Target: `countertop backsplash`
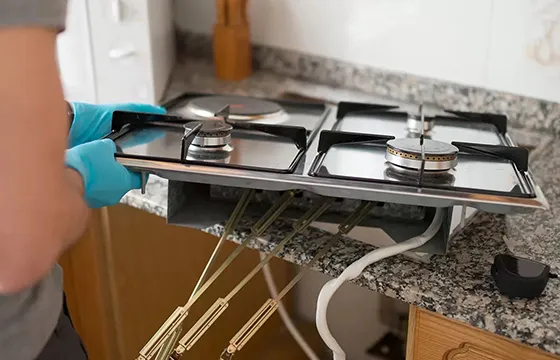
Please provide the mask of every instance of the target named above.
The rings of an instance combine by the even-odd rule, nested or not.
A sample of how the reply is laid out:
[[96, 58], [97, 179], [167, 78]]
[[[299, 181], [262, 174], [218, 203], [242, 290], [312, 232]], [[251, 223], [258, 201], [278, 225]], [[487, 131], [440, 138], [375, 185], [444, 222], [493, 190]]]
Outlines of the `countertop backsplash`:
[[[394, 72], [410, 74], [469, 86], [486, 88], [560, 103], [560, 3], [556, 0], [472, 0], [468, 1], [426, 0], [373, 1], [369, 0], [260, 0], [247, 2], [251, 41], [255, 44], [290, 50]], [[216, 19], [216, 2], [204, 0], [175, 0], [174, 21], [180, 30], [211, 35]]]
[[[468, 86], [404, 73], [388, 71], [296, 51], [261, 45], [253, 45], [253, 61], [255, 68], [269, 71], [292, 78], [333, 87], [354, 90], [381, 98], [388, 102], [409, 102], [446, 109], [480, 112], [493, 112], [508, 115], [509, 125], [516, 128], [523, 128], [534, 131], [541, 131], [550, 134], [560, 135], [560, 107], [559, 103], [481, 88]], [[181, 32], [178, 37], [178, 49], [181, 57], [212, 60], [212, 40], [210, 35], [187, 32]]]

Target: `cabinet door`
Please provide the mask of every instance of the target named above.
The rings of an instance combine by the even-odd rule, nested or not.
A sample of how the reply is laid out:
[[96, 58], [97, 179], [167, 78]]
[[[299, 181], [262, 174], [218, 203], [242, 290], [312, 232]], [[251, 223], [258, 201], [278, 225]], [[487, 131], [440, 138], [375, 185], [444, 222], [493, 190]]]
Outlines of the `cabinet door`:
[[[94, 210], [87, 235], [59, 261], [64, 269], [66, 295], [73, 321], [89, 352], [91, 360], [131, 360], [136, 358], [139, 351], [176, 307], [186, 302], [218, 239], [213, 236], [194, 229], [168, 225], [165, 219], [124, 205]], [[231, 338], [260, 307], [270, 295], [263, 276], [259, 274], [251, 281], [230, 301], [228, 309], [183, 359], [217, 359]], [[286, 335], [278, 314], [274, 314], [235, 358], [240, 359], [279, 359], [302, 360], [306, 358], [291, 337]], [[193, 306], [185, 323], [184, 332], [218, 299], [226, 295], [260, 260], [256, 251], [245, 249]], [[293, 265], [276, 258], [270, 264], [278, 289], [282, 289], [293, 277]], [[228, 240], [219, 254], [218, 265], [233, 251], [236, 245]], [[291, 296], [287, 295], [283, 300], [286, 307], [291, 310]], [[314, 326], [306, 327], [304, 335], [313, 335]], [[321, 342], [312, 341], [317, 352]]]
[[[95, 65], [95, 78], [99, 103], [114, 102], [125, 102], [129, 101], [153, 103], [157, 101], [163, 89], [162, 83], [166, 82], [173, 58], [172, 53], [172, 35], [171, 0], [135, 0], [96, 0], [88, 2], [92, 39], [93, 57]], [[157, 65], [163, 61], [170, 65], [162, 71]], [[154, 6], [157, 2], [158, 11], [150, 11]]]
[[92, 58], [89, 27], [88, 22], [88, 12], [86, 0], [72, 0], [68, 2], [68, 10], [66, 30], [57, 37], [57, 54], [59, 67], [66, 99], [72, 101], [96, 102], [93, 74]]
[[407, 360], [523, 360], [527, 359], [536, 360], [556, 360], [560, 358], [533, 347], [519, 343], [499, 335], [473, 327], [411, 305], [410, 309], [407, 348]]

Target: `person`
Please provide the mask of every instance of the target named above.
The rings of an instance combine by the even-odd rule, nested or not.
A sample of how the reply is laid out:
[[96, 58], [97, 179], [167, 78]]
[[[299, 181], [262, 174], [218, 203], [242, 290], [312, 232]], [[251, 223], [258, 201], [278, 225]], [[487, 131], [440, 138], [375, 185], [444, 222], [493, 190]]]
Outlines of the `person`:
[[115, 160], [116, 145], [110, 140], [102, 139], [110, 131], [112, 112], [117, 109], [132, 111], [163, 113], [163, 108], [142, 104], [98, 105], [65, 101], [57, 67], [56, 36], [65, 29], [66, 0], [1, 0], [0, 5], [0, 204], [0, 330], [0, 358], [24, 360], [87, 359], [87, 353], [73, 327], [64, 300], [61, 268], [57, 264], [58, 257], [79, 239], [87, 225], [89, 209], [113, 205], [118, 202], [127, 191], [141, 186], [140, 175], [127, 170]]

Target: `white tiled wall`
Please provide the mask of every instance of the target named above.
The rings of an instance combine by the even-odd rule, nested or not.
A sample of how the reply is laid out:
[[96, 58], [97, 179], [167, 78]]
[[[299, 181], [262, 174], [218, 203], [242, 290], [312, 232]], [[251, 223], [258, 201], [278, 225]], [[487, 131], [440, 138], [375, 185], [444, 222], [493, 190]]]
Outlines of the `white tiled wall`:
[[[560, 102], [560, 0], [316, 0], [252, 0], [249, 4], [253, 40], [257, 43], [321, 55], [351, 62], [471, 85], [485, 87]], [[210, 0], [176, 0], [176, 14], [179, 27], [192, 31], [210, 33], [215, 17], [215, 2]]]

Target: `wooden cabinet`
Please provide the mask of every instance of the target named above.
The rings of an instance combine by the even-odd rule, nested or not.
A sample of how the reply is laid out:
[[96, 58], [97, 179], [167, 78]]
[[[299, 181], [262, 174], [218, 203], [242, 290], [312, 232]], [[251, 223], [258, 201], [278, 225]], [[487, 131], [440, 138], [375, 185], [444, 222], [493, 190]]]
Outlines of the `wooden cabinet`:
[[[65, 272], [65, 288], [71, 313], [77, 329], [83, 338], [93, 360], [118, 360], [135, 359], [140, 349], [176, 307], [185, 303], [217, 241], [215, 237], [193, 229], [167, 225], [164, 219], [124, 205], [119, 205], [112, 208], [97, 210], [93, 213], [91, 224], [83, 239], [60, 260]], [[230, 339], [264, 302], [269, 296], [264, 277], [260, 273], [231, 301], [228, 309], [199, 342], [183, 359], [217, 359]], [[274, 358], [265, 355], [268, 348], [287, 352], [281, 358], [306, 359], [303, 353], [289, 336], [278, 336], [285, 331], [279, 316], [275, 314], [235, 358], [240, 360]], [[218, 297], [226, 295], [260, 260], [257, 251], [245, 249], [219, 279], [200, 299], [192, 309], [186, 323], [186, 331]], [[276, 282], [280, 288], [288, 282], [294, 274], [292, 265], [279, 259], [272, 259], [272, 269]], [[228, 241], [220, 255], [223, 260], [236, 245]], [[289, 295], [285, 301], [289, 309], [291, 303]]]
[[[83, 239], [65, 254], [60, 262], [64, 270], [65, 286], [69, 307], [76, 327], [87, 347], [92, 360], [134, 360], [145, 343], [177, 306], [185, 303], [217, 241], [216, 237], [193, 229], [168, 225], [164, 219], [124, 205], [94, 211], [89, 228]], [[444, 317], [434, 313], [411, 306], [409, 320], [407, 351], [407, 360], [560, 360], [560, 358], [500, 336]], [[183, 359], [216, 359], [234, 334], [270, 296], [263, 277], [260, 273], [230, 303], [229, 308]], [[279, 317], [276, 313], [235, 358], [240, 359], [277, 359], [306, 360], [305, 355], [286, 331]], [[196, 303], [186, 321], [185, 331], [204, 313], [217, 297], [226, 295], [259, 261], [258, 252], [246, 248], [211, 288]], [[272, 268], [277, 286], [281, 289], [295, 274], [292, 264], [273, 258]], [[318, 338], [314, 325], [298, 322], [317, 353], [321, 354], [324, 349], [322, 341]], [[236, 244], [228, 242], [219, 256], [223, 259], [235, 248]], [[289, 294], [284, 301], [289, 310], [292, 303]]]
[[540, 360], [556, 360], [560, 359], [537, 349], [511, 340], [501, 336], [461, 323], [431, 312], [411, 306], [410, 310], [407, 349], [407, 360]]

